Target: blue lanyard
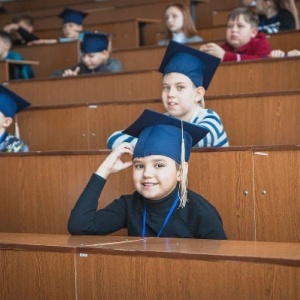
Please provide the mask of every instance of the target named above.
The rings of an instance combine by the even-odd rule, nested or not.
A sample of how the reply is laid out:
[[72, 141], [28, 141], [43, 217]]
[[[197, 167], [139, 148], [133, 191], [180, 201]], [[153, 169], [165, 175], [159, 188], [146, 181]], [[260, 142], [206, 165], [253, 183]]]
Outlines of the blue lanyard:
[[[176, 207], [179, 200], [179, 193], [178, 193], [176, 198], [173, 203], [172, 206], [169, 211], [159, 232], [158, 231], [157, 237], [161, 237], [160, 236], [164, 228], [168, 222], [170, 218]], [[143, 224], [142, 233], [142, 237], [145, 237], [146, 235], [146, 221], [147, 209], [145, 204], [143, 212]]]

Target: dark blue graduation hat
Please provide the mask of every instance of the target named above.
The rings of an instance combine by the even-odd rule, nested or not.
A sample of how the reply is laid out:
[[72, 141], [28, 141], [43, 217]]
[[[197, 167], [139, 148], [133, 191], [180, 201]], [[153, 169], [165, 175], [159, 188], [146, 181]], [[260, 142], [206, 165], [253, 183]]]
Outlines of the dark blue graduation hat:
[[58, 16], [58, 17], [63, 19], [63, 23], [75, 23], [82, 26], [83, 20], [88, 14], [84, 12], [79, 11], [68, 8], [65, 8]]
[[181, 153], [182, 139], [184, 140], [185, 158], [186, 163], [189, 159], [192, 147], [199, 141], [207, 135], [208, 130], [200, 126], [180, 120], [180, 119], [147, 109], [145, 109], [138, 119], [134, 122], [126, 129], [123, 132], [139, 139], [135, 145], [133, 158], [138, 157], [143, 157], [153, 155], [162, 155], [171, 158], [181, 165]]
[[102, 52], [103, 50], [107, 50], [108, 48], [109, 39], [108, 34], [95, 32], [86, 32], [85, 31], [83, 40], [81, 43], [81, 51], [84, 53], [91, 53]]
[[170, 41], [158, 71], [164, 74], [163, 75], [174, 72], [183, 74], [190, 78], [196, 87], [202, 86], [207, 89], [221, 60], [216, 57], [206, 53], [179, 43], [172, 41]]
[[13, 92], [2, 85], [0, 85], [0, 110], [6, 117], [10, 117], [13, 118], [16, 113], [22, 110], [31, 105], [31, 103], [30, 103], [24, 99]]

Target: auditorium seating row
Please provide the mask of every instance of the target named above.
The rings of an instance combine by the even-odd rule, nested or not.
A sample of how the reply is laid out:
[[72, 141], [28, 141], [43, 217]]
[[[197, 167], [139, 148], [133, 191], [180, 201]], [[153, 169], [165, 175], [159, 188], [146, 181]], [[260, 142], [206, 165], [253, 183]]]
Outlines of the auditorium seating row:
[[228, 300], [255, 299], [267, 300], [272, 299], [299, 299], [300, 295], [298, 285], [299, 279], [300, 245], [295, 243], [278, 243], [179, 239], [120, 237], [115, 236], [101, 237], [86, 236], [74, 237], [63, 235], [27, 234], [16, 234], [0, 233], [0, 277], [1, 299], [6, 300], [17, 299], [21, 300], [34, 299], [78, 300], [95, 299], [145, 299], [149, 300], [160, 299], [164, 300], [201, 299], [213, 300], [218, 299]]
[[[193, 149], [189, 165], [189, 188], [202, 195], [216, 206], [222, 217], [225, 230], [230, 240], [266, 241], [275, 242], [300, 242], [299, 196], [299, 165], [300, 153], [299, 146], [270, 146], [242, 147], [222, 149]], [[0, 232], [67, 234], [66, 224], [71, 210], [91, 175], [110, 152], [107, 150], [92, 151], [37, 152], [18, 154], [1, 154], [0, 159], [1, 168], [0, 181], [1, 198], [0, 207]], [[103, 207], [122, 194], [132, 193], [134, 189], [131, 176], [131, 168], [110, 175], [104, 190], [102, 200], [99, 204], [99, 208]]]
[[[86, 150], [105, 149], [108, 136], [115, 131], [124, 129], [147, 108], [162, 112], [165, 111], [160, 99], [155, 100], [126, 102], [89, 104], [75, 105], [64, 105], [37, 107], [30, 108], [18, 114], [18, 123], [22, 139], [29, 142], [31, 151], [64, 150]], [[206, 97], [206, 107], [215, 110], [219, 115], [225, 127], [231, 146], [268, 145], [296, 144], [300, 142], [299, 138], [300, 126], [296, 112], [300, 112], [299, 90], [292, 92], [233, 95], [224, 97]]]

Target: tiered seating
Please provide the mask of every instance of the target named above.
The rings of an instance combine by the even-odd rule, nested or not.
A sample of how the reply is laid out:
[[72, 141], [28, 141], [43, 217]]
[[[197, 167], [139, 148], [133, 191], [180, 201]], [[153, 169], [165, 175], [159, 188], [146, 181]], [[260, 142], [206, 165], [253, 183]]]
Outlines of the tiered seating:
[[[105, 299], [132, 298], [159, 299], [163, 294], [173, 299], [193, 298], [218, 299], [221, 294], [223, 299], [267, 299], [271, 298], [298, 299], [300, 223], [299, 212], [299, 126], [300, 58], [269, 59], [236, 63], [227, 63], [220, 66], [205, 96], [206, 107], [213, 109], [220, 115], [233, 147], [223, 148], [193, 149], [189, 166], [189, 188], [199, 193], [216, 206], [222, 217], [229, 241], [216, 241], [152, 238], [143, 240], [127, 237], [125, 231], [118, 232], [116, 236], [98, 237], [69, 237], [66, 226], [70, 211], [92, 173], [108, 154], [105, 143], [111, 133], [128, 125], [146, 108], [164, 112], [161, 100], [161, 75], [157, 70], [166, 47], [156, 47], [157, 32], [164, 31], [163, 12], [168, 1], [148, 0], [119, 0], [88, 2], [81, 0], [57, 0], [51, 1], [27, 0], [6, 3], [10, 12], [18, 14], [17, 5], [25, 11], [36, 12], [38, 33], [59, 35], [59, 25], [53, 28], [45, 23], [55, 19], [62, 5], [79, 9], [93, 9], [85, 28], [114, 32], [112, 56], [121, 59], [125, 72], [114, 74], [84, 75], [73, 78], [46, 78], [56, 69], [71, 66], [78, 60], [78, 43], [18, 48], [26, 59], [39, 60], [41, 65], [35, 68], [37, 79], [24, 81], [10, 81], [8, 87], [32, 102], [33, 106], [17, 115], [21, 136], [30, 146], [33, 152], [16, 154], [0, 154], [0, 191], [0, 262], [2, 273], [0, 287], [5, 299], [43, 298], [68, 299]], [[211, 27], [215, 23], [222, 24], [220, 12], [238, 6], [239, 1], [199, 0], [181, 0], [192, 5], [199, 34], [206, 39], [222, 42], [225, 30], [223, 25]], [[134, 191], [130, 169], [111, 175], [103, 192], [100, 208], [119, 196]], [[135, 44], [126, 44], [125, 38], [128, 30], [119, 31], [129, 19], [136, 22], [137, 18], [159, 19], [160, 23], [143, 25], [144, 43], [152, 46], [140, 48]], [[271, 46], [287, 51], [299, 47], [299, 30], [270, 36]], [[7, 70], [7, 63], [0, 63], [0, 81], [6, 81], [8, 76], [1, 77]], [[135, 29], [145, 23], [136, 23], [129, 33], [140, 36]], [[139, 284], [144, 281], [144, 274], [148, 274], [147, 285]], [[113, 17], [119, 23], [107, 23]], [[141, 15], [141, 6], [147, 11]], [[206, 278], [199, 281], [190, 278]], [[102, 24], [94, 19], [100, 17]]]

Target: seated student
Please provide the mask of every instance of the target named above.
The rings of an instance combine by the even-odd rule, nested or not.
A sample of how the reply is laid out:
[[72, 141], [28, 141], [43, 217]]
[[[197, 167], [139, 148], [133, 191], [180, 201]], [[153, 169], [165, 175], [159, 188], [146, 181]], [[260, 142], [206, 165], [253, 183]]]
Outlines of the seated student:
[[[296, 21], [295, 17], [291, 11], [285, 8], [288, 7], [283, 3], [287, 1], [277, 0], [257, 0], [256, 3], [255, 10], [259, 17], [260, 22], [259, 23], [259, 30], [267, 34], [275, 33], [286, 30], [296, 29]], [[296, 8], [295, 3], [293, 6], [295, 10]], [[296, 15], [298, 19], [298, 15], [296, 14]]]
[[110, 57], [110, 37], [106, 34], [102, 33], [88, 32], [84, 33], [84, 38], [81, 44], [81, 62], [67, 70], [59, 70], [54, 72], [52, 76], [61, 76], [65, 77], [72, 76], [76, 76], [82, 74], [89, 74], [109, 72], [119, 72], [123, 69], [120, 61], [116, 59]]
[[221, 45], [214, 43], [208, 43], [200, 46], [200, 50], [217, 57], [224, 61], [237, 61], [253, 59], [267, 58], [272, 49], [264, 33], [258, 31], [258, 16], [247, 7], [239, 7], [230, 12], [227, 19], [226, 42]]
[[172, 40], [184, 44], [188, 43], [201, 42], [203, 39], [198, 35], [193, 21], [189, 9], [183, 4], [179, 3], [175, 3], [167, 6], [165, 13], [165, 19], [167, 31], [167, 35], [165, 39], [158, 41], [158, 45], [161, 46], [167, 45]]
[[[177, 118], [197, 125], [208, 129], [208, 134], [195, 145], [195, 147], [224, 147], [229, 146], [228, 138], [219, 115], [214, 111], [210, 109], [205, 109], [204, 96], [207, 89], [219, 64], [220, 60], [217, 58], [182, 44], [171, 41], [167, 48], [159, 70], [163, 74], [162, 91], [162, 101], [167, 114]], [[125, 141], [134, 145], [137, 140], [132, 137], [125, 134], [121, 131], [117, 131], [110, 136], [107, 141], [107, 147], [112, 150]]]
[[[10, 50], [12, 46], [12, 41], [10, 36], [11, 35], [4, 31], [0, 31], [0, 61], [11, 60], [15, 60], [20, 61], [24, 60], [22, 56], [22, 55], [17, 52], [11, 51]], [[29, 65], [15, 65], [11, 64], [12, 68], [10, 70], [10, 79], [27, 79], [35, 77], [33, 71]]]
[[26, 14], [22, 15], [21, 15], [14, 18], [12, 23], [8, 24], [2, 29], [7, 32], [11, 35], [13, 42], [13, 46], [20, 45], [24, 45], [34, 40], [35, 40], [39, 39], [33, 34], [34, 30], [34, 22], [32, 17]]
[[73, 41], [78, 40], [82, 41], [83, 37], [83, 22], [84, 18], [89, 14], [83, 12], [72, 9], [66, 8], [57, 16], [63, 20], [62, 30], [63, 36], [56, 39], [41, 39], [30, 42], [28, 45], [47, 44], [53, 44]]
[[12, 123], [14, 118], [15, 114], [24, 109], [31, 104], [19, 96], [2, 85], [0, 85], [0, 152], [25, 152], [29, 151], [28, 146], [21, 140], [15, 136], [9, 133], [7, 130]]
[[[221, 218], [216, 208], [200, 195], [186, 188], [187, 179], [188, 161], [192, 147], [208, 133], [206, 129], [172, 117], [149, 110], [145, 110], [143, 114], [130, 126], [125, 130], [126, 134], [136, 137], [138, 141], [135, 147], [127, 143], [122, 144], [111, 152], [93, 175], [72, 210], [68, 223], [68, 229], [71, 234], [95, 234], [104, 235], [112, 233], [126, 227], [130, 236], [195, 238], [204, 239], [227, 239], [224, 231]], [[115, 200], [103, 209], [97, 210], [98, 200], [107, 179], [110, 174], [127, 168], [133, 165], [133, 180], [136, 191], [130, 195], [122, 195], [119, 199]], [[125, 153], [134, 156], [132, 161], [122, 162]]]

